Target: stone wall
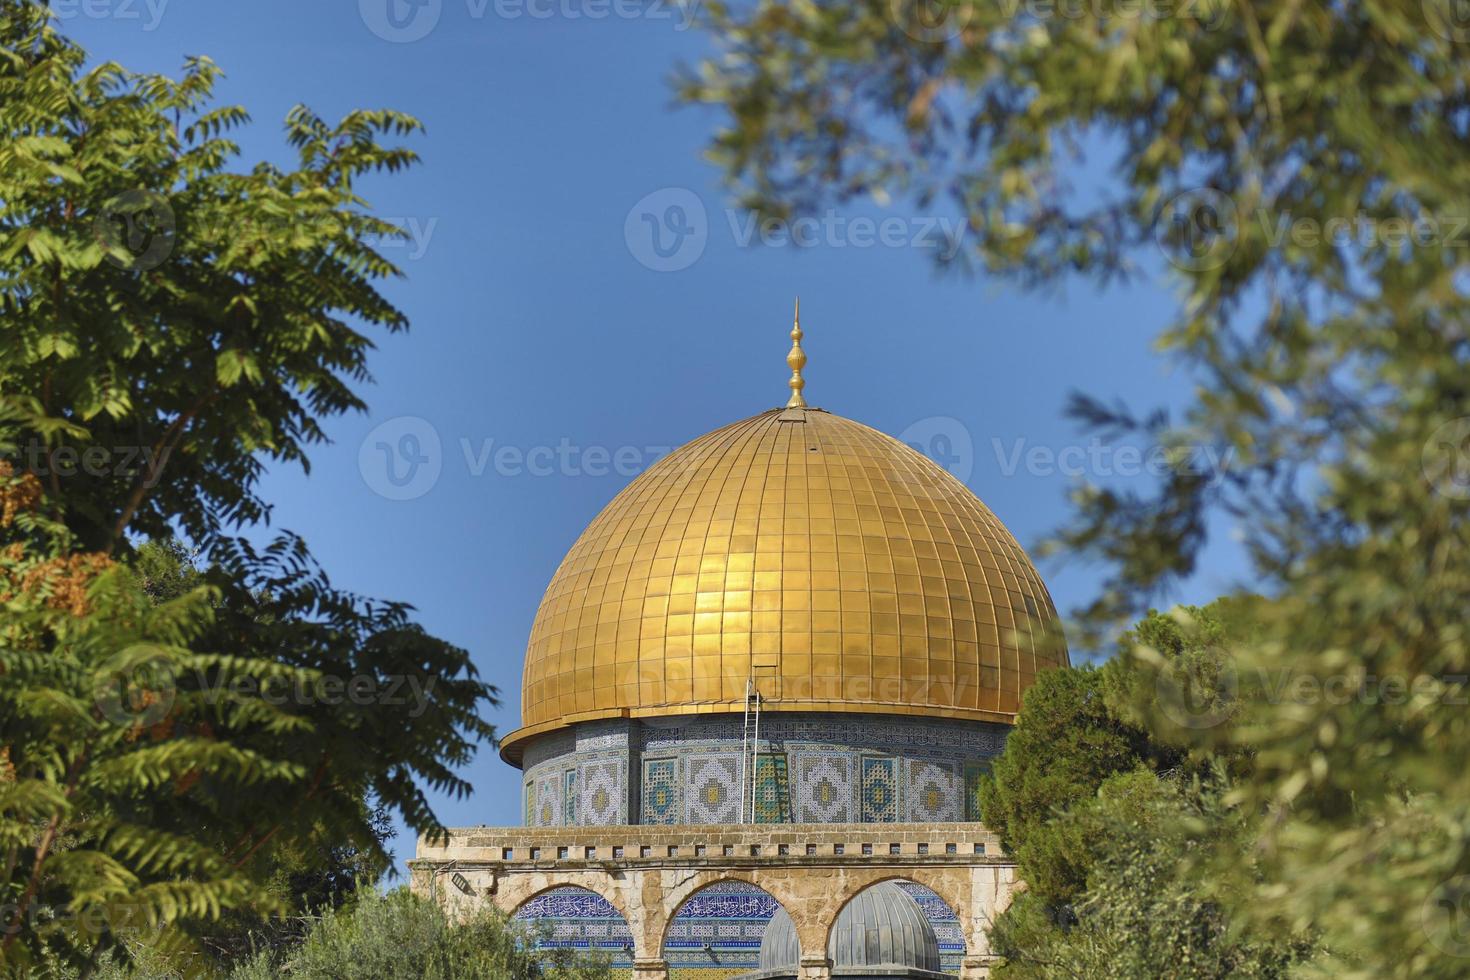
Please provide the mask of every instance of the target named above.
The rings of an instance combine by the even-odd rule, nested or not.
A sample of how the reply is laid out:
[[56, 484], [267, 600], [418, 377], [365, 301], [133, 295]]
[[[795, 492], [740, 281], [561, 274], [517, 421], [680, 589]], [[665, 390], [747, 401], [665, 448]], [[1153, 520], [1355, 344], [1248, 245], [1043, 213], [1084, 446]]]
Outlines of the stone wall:
[[528, 901], [561, 886], [581, 887], [606, 899], [625, 919], [632, 937], [635, 980], [666, 980], [669, 971], [662, 952], [674, 917], [688, 898], [710, 885], [727, 881], [744, 882], [766, 891], [792, 915], [802, 948], [802, 980], [826, 980], [831, 974], [825, 955], [828, 933], [843, 905], [864, 889], [881, 881], [904, 880], [926, 886], [955, 910], [967, 950], [960, 976], [968, 980], [989, 976], [988, 930], [993, 917], [1007, 906], [1016, 883], [1013, 862], [1000, 853], [997, 838], [978, 823], [760, 827], [638, 826], [539, 829], [467, 828], [452, 830], [448, 840], [431, 845], [422, 840], [411, 868], [413, 890], [460, 911], [488, 902], [511, 914]]

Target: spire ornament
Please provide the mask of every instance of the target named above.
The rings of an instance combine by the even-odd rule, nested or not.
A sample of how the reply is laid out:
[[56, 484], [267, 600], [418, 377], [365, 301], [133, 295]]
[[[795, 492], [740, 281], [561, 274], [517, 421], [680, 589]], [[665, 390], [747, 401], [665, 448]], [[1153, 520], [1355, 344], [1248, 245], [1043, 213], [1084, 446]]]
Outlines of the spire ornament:
[[786, 362], [793, 372], [788, 383], [792, 393], [786, 405], [788, 409], [809, 407], [802, 394], [805, 384], [801, 371], [807, 362], [807, 356], [799, 344], [803, 336], [799, 321], [799, 296], [796, 303], [793, 328], [790, 335], [793, 342], [792, 347], [786, 358]]

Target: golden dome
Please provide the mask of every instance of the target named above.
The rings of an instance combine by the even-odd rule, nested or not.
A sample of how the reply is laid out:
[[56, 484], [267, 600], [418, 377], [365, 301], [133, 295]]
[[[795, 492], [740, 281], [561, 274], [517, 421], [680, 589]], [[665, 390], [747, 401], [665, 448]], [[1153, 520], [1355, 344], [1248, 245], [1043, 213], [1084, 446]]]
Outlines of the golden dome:
[[573, 544], [546, 591], [533, 625], [524, 668], [521, 728], [505, 738], [501, 754], [517, 763], [528, 738], [584, 720], [743, 711], [749, 678], [764, 696], [763, 710], [865, 712], [1013, 722], [1021, 693], [1040, 669], [1068, 662], [1065, 647], [1047, 631], [1056, 624], [1055, 608], [1030, 559], [994, 514], [949, 473], [913, 449], [871, 428], [818, 409], [788, 408], [768, 411], [709, 433], [668, 455], [618, 494]]

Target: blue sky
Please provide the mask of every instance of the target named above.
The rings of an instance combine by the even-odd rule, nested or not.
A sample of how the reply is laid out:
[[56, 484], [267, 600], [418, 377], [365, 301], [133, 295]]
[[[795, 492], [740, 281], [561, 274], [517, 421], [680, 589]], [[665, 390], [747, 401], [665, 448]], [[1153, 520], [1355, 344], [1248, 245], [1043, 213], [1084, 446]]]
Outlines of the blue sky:
[[[720, 116], [672, 106], [670, 72], [700, 56], [709, 42], [673, 3], [637, 9], [626, 0], [404, 0], [370, 0], [211, 2], [204, 0], [61, 0], [62, 27], [93, 54], [134, 69], [176, 73], [185, 54], [208, 54], [226, 70], [221, 100], [246, 104], [255, 122], [239, 137], [247, 159], [286, 159], [280, 121], [297, 101], [332, 119], [355, 107], [394, 107], [421, 117], [429, 132], [413, 142], [426, 164], [363, 188], [381, 215], [402, 221], [417, 241], [392, 251], [408, 275], [386, 288], [414, 324], [409, 335], [384, 340], [372, 361], [371, 415], [336, 420], [308, 475], [277, 467], [265, 482], [277, 526], [302, 533], [339, 586], [416, 605], [426, 628], [467, 648], [504, 700], [491, 719], [503, 733], [517, 726], [521, 655], [541, 594], [567, 547], [607, 501], [665, 448], [784, 402], [792, 297], [801, 294], [809, 401], [920, 445], [949, 464], [1028, 546], [1067, 517], [1065, 493], [1076, 477], [1135, 480], [1136, 460], [1111, 453], [1062, 416], [1069, 392], [1080, 390], [1143, 408], [1181, 403], [1190, 388], [1149, 346], [1175, 305], [1164, 273], [1106, 293], [1080, 282], [1059, 296], [1027, 294], [995, 282], [936, 277], [924, 247], [954, 214], [868, 206], [827, 216], [807, 247], [753, 238], [700, 155]], [[519, 777], [487, 747], [466, 773], [477, 789], [471, 800], [438, 802], [449, 825], [518, 823]], [[1204, 571], [1176, 599], [1203, 602], [1246, 573], [1235, 549], [1217, 539]], [[1061, 559], [1041, 568], [1063, 610], [1090, 599], [1099, 569]], [[412, 839], [395, 841], [399, 860], [412, 856]], [[426, 461], [410, 472], [404, 453]], [[391, 453], [401, 487], [387, 474]]]

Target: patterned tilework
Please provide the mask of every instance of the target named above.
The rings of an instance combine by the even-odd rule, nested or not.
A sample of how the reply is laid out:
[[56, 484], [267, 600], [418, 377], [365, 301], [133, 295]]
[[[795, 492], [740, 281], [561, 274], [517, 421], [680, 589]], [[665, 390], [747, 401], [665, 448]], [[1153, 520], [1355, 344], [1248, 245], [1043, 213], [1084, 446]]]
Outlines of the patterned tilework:
[[762, 754], [757, 757], [754, 792], [755, 823], [790, 823], [791, 811], [787, 760], [785, 754]]
[[534, 826], [546, 827], [559, 826], [562, 814], [560, 773], [550, 772], [539, 777], [537, 783], [537, 800]]
[[545, 927], [548, 933], [537, 941], [537, 949], [562, 948], [600, 951], [610, 956], [615, 967], [631, 968], [632, 956], [632, 935], [627, 923], [611, 904], [595, 893], [571, 886], [565, 886], [548, 891], [527, 902], [514, 915], [515, 920], [535, 923]]
[[898, 795], [897, 760], [890, 757], [865, 756], [861, 760], [862, 782], [861, 823], [885, 823], [898, 821]]
[[907, 819], [914, 822], [934, 822], [954, 819], [960, 809], [961, 800], [957, 783], [956, 768], [953, 763], [905, 760], [908, 777], [904, 795], [906, 802]]
[[739, 823], [741, 794], [739, 751], [733, 755], [727, 753], [716, 755], [691, 755], [687, 761], [687, 779], [688, 791], [685, 801], [685, 823], [723, 825]]
[[990, 769], [987, 763], [966, 763], [964, 767], [964, 820], [978, 822], [982, 820], [980, 802], [980, 788], [983, 775]]
[[670, 980], [708, 980], [739, 976], [753, 971], [758, 965], [759, 946], [766, 927], [779, 906], [776, 900], [762, 890], [741, 882], [720, 882], [696, 893], [678, 911], [669, 926], [663, 953], [670, 966]]
[[528, 780], [524, 787], [524, 817], [523, 822], [526, 827], [534, 826], [536, 821], [536, 814], [535, 785], [534, 781]]
[[642, 823], [654, 825], [673, 825], [680, 822], [680, 795], [677, 777], [677, 762], [673, 759], [644, 760], [642, 799]]
[[856, 795], [853, 776], [855, 760], [849, 755], [816, 751], [803, 751], [792, 754], [796, 774], [792, 789], [792, 805], [797, 823], [852, 823]]
[[619, 824], [626, 822], [627, 805], [625, 789], [626, 783], [626, 763], [615, 760], [602, 760], [583, 764], [581, 771], [581, 803], [578, 824], [585, 826], [605, 826]]
[[571, 769], [564, 772], [563, 795], [563, 826], [573, 826], [577, 824], [579, 815], [578, 774], [576, 769]]
[[899, 881], [895, 883], [918, 902], [930, 924], [934, 929], [939, 942], [942, 970], [947, 973], [958, 974], [966, 951], [966, 946], [957, 914], [942, 898], [925, 886], [907, 881]]
[[[526, 745], [526, 783], [532, 787], [526, 818], [527, 826], [608, 825], [635, 821], [640, 811], [663, 814], [660, 823], [714, 820], [710, 812], [691, 818], [692, 797], [691, 761], [705, 756], [732, 759], [735, 773], [739, 773], [741, 717], [691, 716], [582, 723], [570, 731], [553, 733]], [[856, 822], [863, 818], [864, 802], [862, 756], [883, 756], [898, 759], [891, 794], [898, 808], [894, 820], [911, 819], [916, 797], [909, 778], [913, 765], [931, 762], [954, 770], [954, 786], [947, 810], [941, 813], [917, 803], [938, 820], [975, 819], [966, 766], [983, 765], [1004, 749], [1005, 726], [937, 719], [864, 717], [838, 714], [772, 712], [762, 720], [762, 743], [774, 755], [785, 755], [789, 762], [785, 820], [801, 823]], [[644, 782], [643, 760], [671, 760], [679, 779], [672, 782], [675, 809], [672, 815], [638, 801]], [[544, 823], [541, 780], [545, 775], [555, 779], [554, 814]], [[576, 769], [576, 799], [567, 792], [565, 772]], [[741, 788], [737, 774], [732, 797], [737, 811]]]

